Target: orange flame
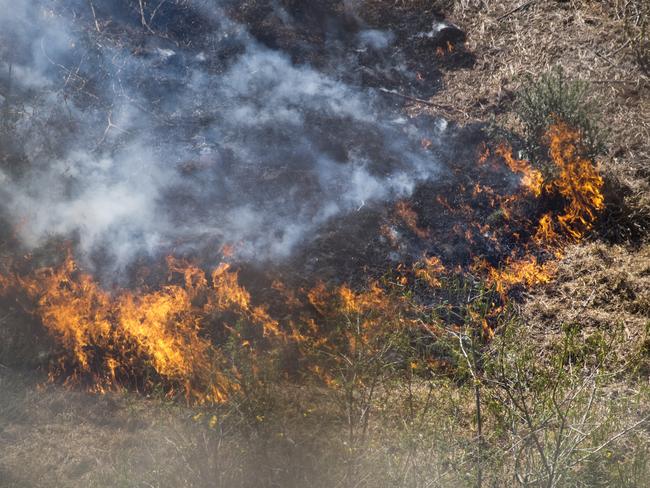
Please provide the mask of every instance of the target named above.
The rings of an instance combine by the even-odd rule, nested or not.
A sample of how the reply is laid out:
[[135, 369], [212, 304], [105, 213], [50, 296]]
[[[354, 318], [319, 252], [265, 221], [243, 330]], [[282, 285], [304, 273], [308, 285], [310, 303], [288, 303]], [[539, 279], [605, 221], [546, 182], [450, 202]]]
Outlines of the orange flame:
[[446, 270], [440, 259], [434, 255], [430, 257], [425, 257], [418, 263], [416, 263], [414, 271], [416, 277], [425, 282], [429, 286], [433, 288], [439, 288], [442, 284], [440, 277]]
[[581, 239], [585, 232], [591, 229], [599, 211], [604, 208], [604, 198], [602, 193], [603, 181], [592, 161], [582, 157], [580, 153], [581, 143], [579, 131], [572, 129], [564, 123], [558, 122], [550, 127], [546, 134], [550, 147], [550, 153], [553, 161], [560, 171], [559, 176], [549, 184], [549, 190], [556, 189], [567, 202], [563, 214], [557, 217], [558, 223], [574, 239]]
[[522, 185], [537, 198], [541, 195], [544, 180], [541, 172], [533, 168], [527, 160], [519, 160], [513, 157], [512, 148], [506, 143], [501, 143], [494, 152], [502, 157], [508, 166], [513, 172], [521, 174], [522, 178]]
[[529, 288], [536, 285], [547, 283], [551, 280], [555, 270], [555, 263], [551, 262], [545, 263], [539, 263], [535, 256], [526, 256], [522, 258], [508, 258], [504, 267], [500, 269], [492, 267], [488, 267], [488, 283], [493, 284], [497, 292], [504, 298], [510, 290], [520, 285], [524, 285]]
[[170, 258], [168, 264], [171, 272], [180, 272], [184, 277], [184, 286], [168, 285], [157, 291], [132, 292], [123, 291], [114, 296], [101, 289], [91, 276], [79, 271], [73, 259], [69, 256], [60, 267], [41, 269], [28, 278], [4, 276], [3, 293], [13, 289], [24, 292], [35, 304], [34, 311], [62, 347], [73, 376], [91, 376], [101, 390], [118, 386], [118, 377], [126, 377], [133, 373], [144, 375], [149, 369], [171, 388], [184, 389], [188, 400], [203, 402], [221, 402], [237, 388], [235, 371], [229, 371], [219, 351], [210, 340], [202, 336], [202, 327], [213, 315], [228, 311], [246, 319], [259, 328], [264, 336], [282, 336], [278, 323], [271, 319], [264, 308], [251, 306], [249, 293], [238, 282], [237, 274], [223, 263], [212, 272], [212, 286], [201, 269]]
[[[424, 257], [411, 267], [400, 265], [391, 280], [372, 281], [361, 291], [346, 285], [331, 288], [320, 282], [309, 290], [291, 290], [278, 280], [271, 285], [290, 309], [308, 310], [294, 323], [295, 314], [280, 326], [264, 306], [254, 305], [250, 293], [240, 284], [238, 273], [230, 264], [221, 263], [209, 274], [188, 262], [170, 257], [167, 261], [170, 283], [157, 290], [106, 292], [88, 274], [81, 272], [69, 254], [60, 267], [41, 269], [29, 276], [0, 275], [0, 294], [23, 293], [34, 305], [33, 311], [64, 350], [63, 360], [52, 374], [65, 373], [70, 378], [90, 378], [96, 392], [118, 387], [132, 377], [164, 383], [169, 393], [184, 391], [187, 398], [194, 402], [221, 402], [239, 389], [242, 375], [219, 344], [231, 340], [255, 359], [260, 343], [277, 348], [289, 341], [301, 347], [346, 349], [344, 353], [358, 351], [361, 347], [381, 352], [387, 343], [386, 337], [401, 327], [421, 327], [422, 306], [407, 298], [409, 282], [432, 289], [441, 287], [446, 268], [437, 256]], [[541, 259], [550, 249], [559, 255], [564, 235], [578, 240], [591, 228], [604, 203], [602, 192], [603, 181], [592, 161], [581, 156], [580, 133], [559, 122], [549, 128], [546, 136], [552, 161], [558, 170], [558, 177], [545, 182], [542, 174], [527, 161], [514, 158], [510, 147], [502, 143], [495, 152], [514, 173], [521, 175], [522, 191], [514, 195], [499, 196], [494, 188], [477, 183], [465, 189], [474, 199], [480, 198], [492, 207], [499, 205], [507, 219], [517, 215], [515, 204], [525, 197], [555, 196], [565, 205], [559, 213], [545, 212], [537, 223], [526, 223], [520, 234], [507, 230], [517, 240], [532, 236], [523, 256], [513, 253], [498, 268], [478, 259], [472, 269], [479, 272], [505, 301], [509, 292], [520, 286], [530, 287], [550, 282], [557, 263]], [[407, 201], [398, 201], [393, 212], [412, 233], [421, 239], [431, 239], [431, 232], [418, 226], [418, 215]], [[470, 243], [480, 236], [496, 241], [488, 224], [475, 220], [469, 227], [456, 223], [450, 230]], [[446, 212], [472, 219], [475, 214], [472, 207], [455, 198], [453, 206], [440, 194], [435, 200]], [[305, 363], [306, 369], [323, 378], [326, 384], [335, 385], [331, 372], [321, 365]], [[487, 318], [478, 316], [472, 317], [488, 339], [494, 335]], [[385, 226], [384, 233], [396, 244], [399, 236], [396, 230]], [[479, 156], [479, 164], [485, 164], [490, 152], [484, 147]], [[328, 358], [345, 357], [331, 349]], [[231, 255], [232, 249], [225, 246], [222, 250], [224, 257]], [[255, 362], [250, 369], [254, 372], [261, 370]]]
[[427, 239], [429, 236], [429, 232], [418, 225], [418, 215], [409, 204], [409, 203], [403, 200], [399, 200], [395, 206], [395, 213], [413, 233], [422, 239]]
[[449, 41], [447, 41], [445, 47], [440, 46], [436, 48], [436, 55], [439, 57], [444, 57], [447, 53], [452, 53], [456, 50], [454, 44]]

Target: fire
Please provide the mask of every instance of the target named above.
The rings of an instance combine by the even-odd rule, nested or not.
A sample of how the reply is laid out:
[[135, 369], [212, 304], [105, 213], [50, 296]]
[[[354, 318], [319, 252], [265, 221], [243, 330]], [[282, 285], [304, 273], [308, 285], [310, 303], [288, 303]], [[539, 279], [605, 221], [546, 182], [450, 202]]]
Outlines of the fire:
[[[421, 329], [423, 317], [432, 317], [423, 304], [444, 295], [444, 285], [451, 273], [472, 273], [493, 288], [495, 311], [504, 304], [512, 290], [547, 283], [552, 279], [564, 243], [584, 237], [604, 207], [603, 180], [593, 162], [581, 155], [580, 133], [560, 121], [549, 128], [546, 135], [553, 171], [542, 173], [529, 162], [514, 157], [510, 145], [499, 144], [492, 157], [486, 145], [478, 155], [479, 172], [490, 175], [508, 170], [521, 177], [521, 190], [501, 194], [498, 178], [465, 183], [448, 196], [436, 195], [432, 205], [437, 205], [445, 227], [428, 218], [429, 227], [422, 229], [418, 212], [405, 200], [398, 201], [382, 231], [395, 248], [402, 237], [402, 226], [425, 247], [423, 258], [393, 266], [387, 278], [368, 277], [364, 285], [312, 283], [311, 287], [293, 289], [274, 277], [271, 289], [284, 308], [281, 322], [272, 317], [266, 306], [255, 304], [250, 292], [240, 284], [238, 271], [224, 261], [208, 272], [183, 259], [167, 258], [167, 283], [155, 288], [106, 291], [89, 274], [80, 270], [70, 254], [59, 267], [41, 269], [27, 275], [8, 273], [0, 274], [0, 295], [19, 297], [61, 346], [61, 360], [54, 367], [51, 375], [90, 383], [95, 392], [127, 386], [145, 391], [160, 383], [171, 396], [182, 392], [190, 402], [217, 404], [242, 389], [243, 373], [233, 355], [251, 360], [246, 370], [258, 375], [265, 354], [289, 346], [301, 354], [300, 365], [332, 387], [346, 357], [363, 350], [378, 358], [385, 353], [391, 335], [406, 328]], [[481, 255], [469, 252], [466, 262], [444, 262], [435, 252], [459, 241], [469, 250], [480, 245]], [[472, 318], [487, 340], [493, 336], [489, 315]], [[226, 246], [221, 250], [224, 258], [232, 256], [233, 248]], [[436, 243], [437, 234], [442, 232], [446, 239]]]
[[[416, 314], [421, 313], [420, 307], [405, 294], [402, 277], [380, 280], [372, 280], [359, 289], [354, 289], [346, 284], [328, 287], [320, 283], [308, 293], [309, 301], [318, 309], [319, 315], [312, 322], [310, 333], [312, 337], [300, 344], [302, 348], [311, 349], [312, 356], [316, 351], [316, 365], [308, 365], [308, 370], [317, 375], [322, 382], [331, 386], [336, 386], [336, 382], [332, 381], [332, 374], [337, 375], [345, 374], [350, 358], [365, 355], [364, 361], [374, 361], [388, 353], [391, 337], [410, 328], [417, 328], [421, 326]], [[346, 381], [357, 381], [348, 377]]]
[[277, 323], [271, 319], [263, 307], [252, 307], [249, 294], [238, 282], [237, 273], [230, 270], [229, 265], [221, 264], [212, 272], [210, 285], [204, 272], [197, 268], [170, 258], [168, 264], [171, 273], [182, 273], [185, 285], [167, 285], [156, 291], [122, 291], [114, 295], [103, 290], [90, 275], [79, 271], [73, 258], [69, 256], [60, 267], [41, 269], [28, 277], [4, 276], [4, 294], [11, 290], [24, 293], [34, 304], [34, 312], [64, 351], [59, 373], [88, 378], [102, 389], [117, 387], [131, 375], [156, 376], [172, 390], [183, 390], [189, 400], [201, 402], [221, 402], [238, 387], [236, 383], [237, 372], [225, 366], [225, 359], [213, 342], [201, 333], [213, 317], [227, 312], [246, 319], [260, 330], [262, 336], [282, 336]]
[[356, 293], [346, 285], [341, 286], [338, 290], [339, 297], [341, 302], [341, 310], [349, 314], [362, 314], [372, 310], [381, 310], [385, 305], [386, 299], [384, 291], [376, 282], [372, 282], [366, 291], [360, 293]]
[[533, 238], [536, 243], [541, 246], [548, 246], [557, 241], [558, 236], [554, 229], [553, 224], [553, 217], [551, 213], [546, 213], [540, 218], [537, 229]]
[[480, 147], [479, 148], [479, 154], [477, 159], [478, 165], [482, 165], [486, 163], [490, 155], [490, 150], [485, 143], [482, 143]]
[[429, 232], [418, 225], [418, 215], [409, 204], [409, 203], [401, 199], [395, 206], [395, 213], [413, 233], [422, 239], [427, 239], [429, 236]]
[[[587, 231], [591, 229], [599, 211], [604, 209], [604, 198], [602, 193], [603, 181], [594, 163], [581, 155], [581, 136], [579, 131], [571, 128], [563, 122], [558, 121], [547, 129], [545, 137], [549, 147], [549, 154], [557, 175], [546, 182], [540, 170], [533, 168], [528, 161], [514, 158], [511, 147], [504, 142], [495, 151], [512, 171], [522, 175], [522, 186], [536, 198], [546, 195], [551, 198], [557, 194], [563, 201], [563, 210], [559, 215], [545, 214], [540, 219], [535, 238], [538, 244], [552, 243], [559, 238], [556, 227], [569, 237], [575, 240], [581, 239]], [[502, 204], [503, 209], [508, 207]]]
[[488, 267], [488, 272], [487, 281], [494, 286], [498, 294], [505, 298], [510, 290], [518, 286], [524, 285], [528, 288], [541, 284], [550, 282], [554, 274], [555, 268], [555, 262], [540, 263], [535, 256], [531, 255], [521, 258], [512, 257], [507, 259], [505, 265], [501, 270], [493, 267]]
[[[510, 145], [504, 143], [498, 146], [495, 152], [513, 172], [522, 175], [521, 183], [526, 193], [538, 199], [544, 196], [550, 200], [559, 198], [562, 203], [562, 210], [556, 214], [548, 211], [541, 216], [532, 232], [531, 242], [524, 247], [529, 252], [521, 258], [513, 254], [500, 267], [493, 267], [482, 261], [474, 267], [487, 273], [488, 283], [494, 285], [497, 292], [504, 298], [511, 289], [520, 286], [530, 287], [549, 282], [554, 274], [555, 265], [553, 261], [542, 261], [537, 255], [537, 251], [551, 251], [556, 259], [562, 256], [561, 244], [568, 239], [579, 240], [591, 229], [599, 211], [604, 208], [604, 198], [602, 192], [603, 181], [593, 161], [581, 156], [581, 133], [559, 120], [548, 128], [545, 139], [548, 144], [551, 162], [555, 169], [555, 176], [546, 180], [540, 170], [534, 168], [528, 161], [514, 158]], [[513, 219], [512, 208], [521, 198], [520, 194], [496, 198], [506, 219]], [[476, 183], [472, 193], [475, 198], [485, 193], [485, 188]], [[489, 154], [488, 149], [479, 156], [479, 164], [484, 164]]]
[[546, 135], [549, 143], [550, 153], [553, 161], [559, 170], [559, 176], [549, 184], [549, 191], [555, 190], [564, 198], [567, 203], [562, 214], [557, 217], [558, 223], [574, 239], [581, 239], [585, 232], [591, 229], [599, 211], [604, 208], [604, 198], [602, 193], [603, 181], [592, 161], [585, 158], [580, 154], [581, 144], [580, 133], [560, 121], [550, 127]]
[[445, 46], [444, 47], [440, 46], [436, 48], [436, 55], [439, 57], [443, 57], [448, 54], [452, 53], [456, 50], [454, 44], [449, 41], [447, 41]]
[[537, 197], [541, 196], [544, 179], [541, 172], [533, 168], [527, 160], [519, 160], [513, 157], [512, 149], [508, 144], [504, 143], [499, 145], [495, 151], [497, 155], [501, 156], [512, 171], [521, 175], [522, 177], [522, 186], [528, 190], [533, 196]]
[[437, 288], [442, 285], [441, 278], [446, 269], [439, 258], [435, 256], [425, 257], [418, 263], [417, 262], [414, 268], [414, 273], [417, 278], [425, 282], [430, 288]]

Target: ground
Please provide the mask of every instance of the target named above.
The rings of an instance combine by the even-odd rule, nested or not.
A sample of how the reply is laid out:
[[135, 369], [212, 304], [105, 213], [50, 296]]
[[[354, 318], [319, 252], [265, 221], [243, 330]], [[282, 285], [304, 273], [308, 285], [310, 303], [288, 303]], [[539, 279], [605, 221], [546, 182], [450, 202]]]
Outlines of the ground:
[[[473, 440], [472, 399], [452, 386], [433, 395], [441, 411], [467, 429], [464, 436], [444, 425], [425, 429], [436, 415], [422, 415], [422, 426], [393, 412], [408, 410], [408, 396], [387, 396], [376, 408], [381, 421], [369, 427], [370, 448], [359, 465], [348, 466], [347, 424], [336, 416], [335, 397], [317, 387], [308, 392], [298, 388], [284, 390], [281, 409], [276, 398], [273, 411], [291, 412], [282, 418], [248, 413], [237, 423], [235, 413], [224, 409], [209, 410], [129, 393], [88, 394], [60, 385], [44, 385], [42, 374], [0, 367], [0, 487], [181, 486], [468, 486], [474, 483], [470, 460], [463, 454], [461, 444]], [[637, 21], [627, 9], [633, 2], [459, 0], [440, 2], [451, 20], [467, 33], [467, 48], [476, 58], [472, 67], [443, 71], [443, 87], [431, 100], [432, 106], [414, 102], [405, 109], [411, 114], [426, 112], [443, 115], [461, 124], [490, 121], [516, 131], [519, 123], [512, 113], [513, 96], [528, 74], [534, 77], [559, 64], [570, 77], [590, 82], [590, 95], [607, 133], [607, 151], [598, 162], [601, 172], [615, 183], [607, 220], [587, 241], [568, 248], [551, 283], [526, 291], [516, 304], [536, 342], [551, 350], [558, 341], [565, 324], [578, 322], [584, 339], [599, 331], [622, 330], [625, 340], [616, 352], [621, 364], [647, 350], [650, 321], [650, 245], [646, 225], [650, 220], [650, 76], [636, 60], [629, 23]], [[439, 450], [438, 458], [422, 461], [429, 451], [402, 455], [422, 432], [430, 436], [431, 451]], [[640, 384], [647, 384], [648, 364], [641, 365]], [[620, 486], [643, 486], [643, 470], [638, 478]], [[427, 399], [427, 391], [418, 391], [416, 404]], [[642, 402], [634, 406], [638, 412], [649, 407]]]
[[[493, 117], [505, 126], [517, 127], [511, 111], [514, 94], [526, 76], [534, 76], [560, 65], [571, 78], [589, 81], [592, 98], [608, 140], [606, 155], [599, 162], [602, 172], [620, 183], [627, 194], [624, 198], [632, 214], [642, 215], [643, 237], [631, 240], [610, 221], [602, 231], [607, 236], [597, 244], [587, 242], [571, 249], [560, 265], [560, 271], [553, 283], [534, 292], [524, 302], [523, 307], [528, 319], [541, 330], [551, 330], [578, 316], [585, 318], [585, 327], [607, 328], [622, 323], [633, 337], [644, 338], [650, 312], [647, 305], [648, 271], [650, 264], [650, 249], [647, 239], [647, 218], [650, 205], [650, 74], [639, 66], [630, 38], [626, 33], [626, 2], [533, 2], [523, 9], [501, 18], [525, 2], [468, 1], [455, 3], [452, 19], [468, 32], [468, 47], [478, 57], [474, 69], [450, 72], [446, 80], [446, 89], [434, 98], [456, 109], [461, 120], [488, 120]], [[618, 195], [609, 195], [611, 203]]]

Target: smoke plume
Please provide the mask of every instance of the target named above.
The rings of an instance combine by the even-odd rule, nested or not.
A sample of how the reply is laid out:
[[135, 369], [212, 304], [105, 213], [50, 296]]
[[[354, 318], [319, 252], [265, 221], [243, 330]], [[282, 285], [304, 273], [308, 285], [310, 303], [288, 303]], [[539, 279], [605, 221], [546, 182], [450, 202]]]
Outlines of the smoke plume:
[[[0, 53], [0, 101], [2, 105], [1, 209], [24, 245], [32, 250], [55, 238], [72, 239], [80, 256], [89, 264], [99, 254], [118, 270], [139, 257], [165, 253], [192, 254], [230, 244], [243, 259], [276, 260], [290, 255], [297, 245], [310, 241], [323, 224], [368, 205], [410, 195], [418, 183], [436, 177], [442, 171], [430, 148], [422, 148], [422, 138], [440, 140], [445, 129], [418, 128], [389, 105], [379, 92], [350, 80], [293, 60], [289, 54], [263, 45], [239, 22], [231, 19], [224, 3], [206, 1], [178, 2], [139, 11], [137, 2], [57, 0], [53, 2], [0, 0], [0, 35], [6, 51]], [[380, 54], [395, 41], [394, 33], [360, 27], [355, 35], [356, 49]], [[272, 1], [278, 17], [291, 24], [291, 14]], [[350, 74], [358, 67], [352, 58], [344, 70]], [[354, 2], [346, 2], [346, 8], [354, 12]]]

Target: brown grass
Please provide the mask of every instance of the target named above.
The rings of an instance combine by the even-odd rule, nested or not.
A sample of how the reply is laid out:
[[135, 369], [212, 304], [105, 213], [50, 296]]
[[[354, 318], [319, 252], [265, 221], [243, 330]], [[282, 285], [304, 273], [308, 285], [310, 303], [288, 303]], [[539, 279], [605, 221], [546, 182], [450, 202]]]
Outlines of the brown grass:
[[[648, 224], [650, 216], [650, 79], [638, 63], [629, 34], [629, 24], [635, 20], [627, 18], [623, 2], [613, 0], [602, 2], [577, 1], [557, 2], [533, 2], [526, 8], [498, 19], [526, 2], [520, 0], [480, 1], [456, 1], [450, 18], [468, 33], [467, 48], [477, 56], [475, 67], [445, 72], [445, 89], [433, 98], [433, 102], [455, 107], [459, 112], [447, 114], [462, 123], [493, 120], [496, 124], [517, 132], [521, 127], [511, 112], [517, 91], [528, 74], [534, 78], [557, 66], [561, 66], [569, 78], [590, 82], [590, 98], [599, 109], [597, 116], [607, 136], [607, 152], [598, 162], [607, 182], [607, 210], [598, 233], [608, 241], [574, 246], [560, 264], [559, 274], [552, 283], [531, 295], [523, 306], [525, 316], [541, 334], [550, 334], [567, 322], [578, 322], [585, 332], [621, 324], [631, 339], [642, 340], [650, 320], [650, 248], [648, 244]], [[412, 111], [433, 110], [428, 107], [414, 106]], [[636, 234], [634, 243], [626, 237]]]
[[650, 319], [650, 245], [646, 244], [632, 251], [620, 245], [609, 245], [602, 243], [589, 243], [572, 247], [560, 263], [557, 275], [552, 283], [538, 290], [525, 301], [522, 307], [522, 314], [531, 327], [537, 340], [550, 344], [559, 335], [564, 325], [577, 325], [585, 338], [595, 333], [621, 328], [625, 336], [625, 349], [620, 351], [621, 360], [631, 357], [646, 340]]
[[[521, 0], [489, 1], [455, 1], [450, 20], [458, 24], [468, 35], [467, 47], [478, 59], [471, 69], [450, 70], [445, 73], [445, 88], [431, 100], [441, 105], [454, 107], [454, 113], [445, 114], [462, 123], [493, 120], [501, 126], [517, 131], [520, 126], [511, 111], [516, 92], [528, 74], [534, 78], [560, 65], [570, 78], [584, 80], [591, 84], [591, 98], [600, 109], [596, 115], [605, 129], [607, 138], [607, 152], [600, 162], [603, 170], [627, 189], [626, 204], [638, 213], [650, 214], [650, 79], [638, 63], [626, 26], [630, 23], [623, 9], [625, 3], [613, 0], [602, 2], [577, 1], [557, 2], [537, 2], [500, 20], [502, 16], [526, 2]], [[412, 111], [433, 110], [427, 107], [414, 106]]]
[[[200, 410], [130, 395], [90, 395], [53, 386], [41, 387], [38, 381], [0, 366], [0, 487], [183, 486], [345, 486], [351, 447], [345, 443], [345, 424], [336, 411], [331, 393], [284, 386], [275, 410], [283, 416], [249, 419], [237, 412]], [[434, 2], [450, 9], [450, 19], [468, 33], [468, 49], [477, 56], [474, 67], [445, 71], [445, 87], [432, 101], [455, 109], [446, 115], [461, 123], [491, 120], [514, 131], [520, 128], [510, 109], [525, 75], [535, 76], [559, 64], [569, 76], [591, 82], [591, 97], [599, 105], [602, 124], [609, 132], [607, 153], [599, 163], [604, 173], [627, 191], [624, 204], [638, 214], [650, 216], [650, 81], [637, 64], [627, 34], [620, 1], [537, 2], [499, 21], [501, 16], [522, 4], [525, 0]], [[622, 356], [647, 344], [646, 331], [650, 318], [650, 247], [646, 234], [632, 243], [589, 242], [572, 247], [560, 264], [555, 281], [530, 293], [520, 308], [538, 341], [551, 344], [566, 323], [578, 324], [584, 337], [619, 325], [629, 339], [630, 351], [620, 351]], [[436, 408], [445, 408], [447, 417], [464, 429], [467, 437], [459, 436], [452, 423], [436, 422], [436, 411], [430, 419], [431, 437], [426, 439], [427, 450], [418, 451], [418, 464], [408, 464], [409, 442], [425, 430], [420, 424], [408, 424], [400, 414], [408, 409], [407, 399], [383, 399], [377, 410], [383, 421], [372, 424], [370, 447], [362, 457], [367, 464], [359, 486], [388, 486], [392, 475], [397, 486], [406, 479], [422, 481], [422, 486], [439, 477], [449, 487], [471, 482], [471, 458], [464, 459], [473, 433], [471, 402], [453, 385], [436, 396]], [[403, 0], [395, 5], [424, 5], [422, 0]], [[408, 109], [413, 113], [433, 108], [415, 105]], [[420, 471], [405, 472], [404, 466], [417, 466]], [[466, 480], [455, 476], [464, 469], [468, 474]], [[212, 414], [218, 420], [211, 426]]]
[[[283, 407], [293, 422], [287, 426], [274, 419], [261, 417], [249, 426], [236, 412], [225, 409], [205, 410], [162, 401], [160, 397], [148, 399], [134, 393], [111, 393], [100, 395], [79, 392], [56, 385], [44, 385], [34, 376], [0, 369], [0, 482], [1, 488], [18, 487], [206, 487], [300, 486], [298, 476], [307, 477], [317, 486], [327, 486], [327, 471], [315, 471], [325, 459], [315, 459], [310, 438], [303, 436], [297, 446], [295, 432], [310, 433], [326, 443], [322, 422], [319, 430], [308, 415], [291, 411], [289, 401]], [[309, 404], [310, 399], [302, 399], [302, 405]], [[326, 460], [335, 466], [336, 460]]]
[[[166, 487], [228, 488], [291, 487], [302, 488], [424, 486], [434, 478], [453, 482], [445, 486], [464, 485], [461, 481], [471, 466], [471, 412], [464, 392], [447, 389], [435, 391], [432, 399], [425, 384], [413, 385], [411, 390], [382, 388], [374, 405], [376, 421], [371, 422], [366, 442], [350, 440], [338, 393], [314, 386], [277, 385], [273, 407], [249, 419], [234, 405], [211, 409], [189, 407], [131, 393], [88, 394], [51, 384], [43, 386], [35, 376], [0, 368], [0, 487], [78, 488], [87, 487]], [[417, 415], [409, 420], [409, 408], [415, 408]], [[442, 416], [450, 422], [440, 422]]]

